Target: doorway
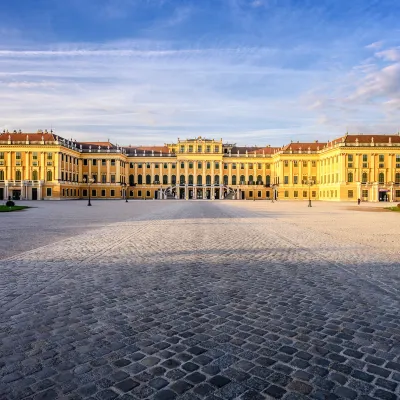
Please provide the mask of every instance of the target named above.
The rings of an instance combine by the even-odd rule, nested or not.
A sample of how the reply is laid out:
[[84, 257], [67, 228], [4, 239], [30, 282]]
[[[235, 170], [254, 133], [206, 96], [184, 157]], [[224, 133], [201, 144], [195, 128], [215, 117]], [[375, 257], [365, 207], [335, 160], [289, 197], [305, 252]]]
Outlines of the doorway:
[[180, 189], [180, 194], [179, 198], [181, 199], [185, 199], [185, 189], [183, 188]]
[[12, 200], [20, 200], [21, 196], [21, 190], [13, 190], [12, 193]]
[[244, 200], [245, 200], [245, 192], [243, 191], [241, 191], [241, 199]]
[[0, 201], [4, 199], [4, 189], [2, 188], [0, 188]]
[[390, 200], [388, 198], [388, 191], [379, 191], [379, 201], [381, 202]]
[[37, 188], [32, 188], [32, 200], [37, 200], [38, 198], [38, 193]]

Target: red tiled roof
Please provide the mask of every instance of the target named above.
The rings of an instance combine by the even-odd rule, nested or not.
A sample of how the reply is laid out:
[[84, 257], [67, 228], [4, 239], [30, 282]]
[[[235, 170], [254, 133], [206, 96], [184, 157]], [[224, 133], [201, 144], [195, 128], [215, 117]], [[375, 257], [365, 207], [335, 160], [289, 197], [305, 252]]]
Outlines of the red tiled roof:
[[128, 149], [133, 150], [134, 150], [142, 152], [145, 151], [147, 152], [150, 151], [158, 152], [167, 153], [169, 152], [169, 148], [166, 146], [141, 146], [137, 147], [132, 147]]
[[13, 133], [9, 132], [9, 133], [5, 132], [0, 134], [0, 141], [6, 141], [10, 139], [12, 140], [10, 141], [27, 141], [25, 140], [34, 141], [55, 141], [55, 135], [51, 133]]
[[344, 136], [345, 140], [345, 143], [356, 143], [356, 142], [365, 144], [368, 143], [368, 144], [373, 142], [376, 143], [389, 143], [389, 139], [391, 143], [400, 143], [400, 135], [398, 134], [384, 134], [386, 135], [380, 134], [370, 134], [366, 135], [362, 134], [357, 134], [359, 135], [348, 135]]
[[291, 143], [284, 146], [281, 150], [286, 151], [290, 151], [290, 150], [294, 151], [298, 151], [300, 150], [306, 152], [310, 149], [311, 151], [315, 151], [320, 150], [327, 144], [325, 143], [316, 142], [306, 143], [299, 143], [295, 142], [297, 143]]
[[81, 144], [97, 146], [103, 146], [107, 147], [108, 146], [113, 147], [114, 145], [112, 143], [108, 142], [78, 142]]
[[247, 150], [248, 154], [253, 154], [255, 154], [253, 153], [260, 154], [273, 154], [279, 148], [267, 146], [265, 147], [244, 147], [246, 146], [236, 147], [236, 146], [231, 148], [231, 154], [236, 154], [239, 150], [239, 154], [244, 154]]

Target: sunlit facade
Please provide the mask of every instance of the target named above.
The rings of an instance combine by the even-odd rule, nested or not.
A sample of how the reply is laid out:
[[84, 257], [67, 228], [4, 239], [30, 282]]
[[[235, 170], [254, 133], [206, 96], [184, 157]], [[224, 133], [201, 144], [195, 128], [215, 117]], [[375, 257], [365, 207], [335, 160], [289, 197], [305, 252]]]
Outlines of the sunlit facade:
[[359, 198], [363, 201], [400, 201], [400, 135], [352, 135], [348, 134], [326, 143], [305, 143], [293, 142], [282, 147], [241, 147], [219, 140], [201, 138], [187, 139], [160, 146], [120, 146], [107, 142], [78, 142], [65, 139], [52, 132], [23, 133], [14, 131], [0, 133], [0, 199], [31, 200], [61, 200], [84, 199], [90, 195], [93, 199], [156, 199], [265, 200], [296, 200], [355, 201]]

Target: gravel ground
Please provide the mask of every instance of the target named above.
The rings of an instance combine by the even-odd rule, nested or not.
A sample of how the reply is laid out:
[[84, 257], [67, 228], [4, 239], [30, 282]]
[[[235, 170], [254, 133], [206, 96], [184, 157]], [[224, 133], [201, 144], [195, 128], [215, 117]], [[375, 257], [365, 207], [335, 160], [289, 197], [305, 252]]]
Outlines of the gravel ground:
[[[196, 201], [95, 201], [90, 209], [83, 201], [70, 202], [36, 202], [37, 208], [21, 212], [0, 215], [2, 238], [0, 242], [0, 399], [6, 399], [194, 399], [260, 399], [269, 398], [302, 399], [400, 399], [400, 218], [399, 213], [354, 211], [350, 203], [315, 203], [309, 209], [306, 202]], [[361, 204], [366, 209], [388, 205]]]

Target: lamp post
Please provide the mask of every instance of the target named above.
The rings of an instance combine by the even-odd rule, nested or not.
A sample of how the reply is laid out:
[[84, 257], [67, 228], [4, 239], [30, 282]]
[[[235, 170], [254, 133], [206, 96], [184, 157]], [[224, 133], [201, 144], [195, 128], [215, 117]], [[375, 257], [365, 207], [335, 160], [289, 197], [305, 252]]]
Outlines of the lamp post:
[[129, 188], [129, 184], [126, 184], [125, 200], [125, 202], [128, 202], [128, 196]]
[[123, 200], [124, 198], [127, 203], [127, 201], [126, 194], [127, 196], [126, 190], [127, 184], [125, 182], [121, 182], [122, 190]]
[[272, 190], [272, 203], [274, 203], [275, 193], [276, 188], [276, 184], [272, 184], [271, 186]]
[[91, 197], [90, 186], [94, 181], [94, 179], [92, 178], [87, 178], [89, 179], [84, 178], [83, 181], [84, 183], [88, 183], [88, 202], [87, 206], [92, 206], [91, 203]]
[[312, 207], [311, 198], [311, 186], [313, 185], [314, 181], [308, 177], [307, 184], [309, 188], [308, 191], [309, 196], [308, 203], [308, 207]]

